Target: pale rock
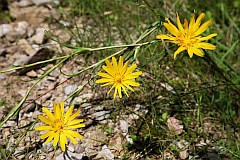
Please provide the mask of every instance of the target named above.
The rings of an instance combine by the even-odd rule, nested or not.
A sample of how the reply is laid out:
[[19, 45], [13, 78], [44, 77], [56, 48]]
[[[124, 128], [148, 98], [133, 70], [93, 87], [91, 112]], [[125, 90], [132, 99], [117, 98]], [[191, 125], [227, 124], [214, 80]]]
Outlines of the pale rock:
[[20, 21], [19, 23], [18, 21], [16, 28], [15, 26], [14, 31], [18, 33], [18, 34], [23, 36], [26, 35], [28, 27], [29, 27], [29, 24], [25, 21]]
[[30, 27], [30, 25], [27, 29], [27, 37], [29, 38], [33, 36], [31, 35], [33, 35], [35, 31], [34, 31], [33, 27]]
[[188, 155], [189, 157], [189, 152], [188, 154], [187, 150], [183, 150], [185, 151], [180, 151], [179, 154], [180, 159], [184, 160], [187, 159]]
[[70, 146], [67, 147], [68, 151], [73, 152], [74, 152], [74, 147]]
[[[64, 153], [62, 153], [56, 157], [56, 160], [77, 160], [82, 160], [83, 154], [73, 153], [69, 151], [67, 153], [69, 156], [69, 157], [67, 156], [66, 154], [64, 157]], [[69, 159], [69, 158], [70, 157], [72, 159]]]
[[38, 44], [42, 44], [44, 40], [44, 33], [45, 35], [44, 30], [43, 28], [37, 28], [35, 33], [30, 39], [31, 42], [34, 43]]
[[95, 159], [100, 158], [108, 160], [113, 160], [114, 159], [114, 155], [109, 148], [105, 145], [102, 147], [102, 149], [98, 154], [96, 157], [97, 158]]
[[1, 74], [0, 76], [0, 80], [2, 80], [6, 79], [6, 76]]
[[77, 89], [79, 87], [76, 85], [70, 85], [66, 87], [65, 88], [64, 90], [65, 94], [69, 95]]
[[38, 76], [38, 75], [34, 70], [32, 70], [28, 72], [27, 71], [26, 75], [31, 78], [37, 78]]
[[101, 121], [107, 118], [108, 118], [109, 114], [110, 111], [98, 111], [100, 112], [96, 112], [91, 115], [96, 119], [96, 120]]
[[21, 97], [24, 97], [27, 92], [27, 90], [19, 90], [18, 93]]
[[47, 80], [55, 82], [53, 81], [56, 81], [56, 77], [49, 76], [48, 75]]
[[12, 31], [13, 31], [13, 29], [12, 25], [8, 24], [4, 24], [0, 25], [0, 38], [4, 36], [6, 34]]
[[184, 150], [188, 148], [189, 144], [190, 143], [185, 140], [180, 140], [180, 141], [176, 143], [176, 145], [180, 150]]
[[21, 7], [25, 7], [29, 6], [33, 4], [31, 1], [32, 0], [22, 0], [19, 2], [14, 2], [15, 5]]
[[52, 152], [54, 149], [53, 144], [52, 143], [54, 142], [50, 142], [47, 144], [43, 143], [42, 146], [43, 144], [42, 149], [45, 154], [46, 153]]
[[21, 39], [18, 41], [18, 45], [20, 45], [20, 46], [29, 56], [33, 56], [36, 52], [29, 43], [26, 39]]
[[83, 147], [79, 144], [73, 146], [74, 148], [75, 153], [83, 153], [85, 151], [84, 147]]
[[16, 122], [11, 120], [7, 121], [3, 126], [3, 128], [8, 127], [12, 127], [16, 125]]
[[51, 93], [48, 93], [44, 95], [41, 97], [42, 102], [41, 100], [42, 103], [46, 102], [46, 101], [51, 99], [52, 95]]
[[128, 133], [128, 129], [129, 125], [127, 121], [123, 120], [121, 120], [119, 121], [120, 125], [120, 129], [121, 129], [123, 133]]
[[52, 2], [52, 0], [31, 0], [32, 2], [33, 3], [38, 6], [39, 5], [41, 5]]
[[18, 66], [24, 65], [26, 61], [27, 62], [30, 58], [31, 57], [24, 55], [20, 55], [18, 59], [13, 63], [13, 65]]
[[128, 143], [129, 142], [131, 144], [133, 144], [133, 140], [130, 135], [126, 135], [126, 139]]
[[109, 149], [114, 150], [118, 152], [124, 151], [123, 150], [122, 138], [121, 134], [118, 133], [114, 135], [115, 136], [111, 138], [109, 142]]

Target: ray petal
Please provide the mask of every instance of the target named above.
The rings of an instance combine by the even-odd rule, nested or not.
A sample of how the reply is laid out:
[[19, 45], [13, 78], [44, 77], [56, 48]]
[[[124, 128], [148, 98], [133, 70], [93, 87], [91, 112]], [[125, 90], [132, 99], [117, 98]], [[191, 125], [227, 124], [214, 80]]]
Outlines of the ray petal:
[[63, 152], [64, 150], [65, 152], [67, 142], [66, 139], [66, 135], [63, 133], [61, 133], [60, 136], [60, 146]]
[[134, 92], [133, 88], [128, 85], [127, 83], [123, 83], [124, 86], [130, 90]]
[[54, 131], [51, 131], [47, 132], [41, 135], [40, 138], [43, 139], [47, 138], [48, 137], [53, 134], [54, 134]]
[[114, 100], [116, 98], [117, 92], [117, 87], [116, 85], [114, 92]]
[[202, 37], [197, 40], [201, 41], [205, 41], [211, 39], [213, 37], [217, 36], [217, 34], [215, 33], [213, 34], [211, 34], [205, 37]]
[[124, 79], [133, 79], [138, 77], [143, 73], [140, 71], [138, 72], [131, 73], [125, 76]]
[[102, 77], [112, 79], [113, 78], [110, 74], [99, 72], [96, 74]]
[[101, 79], [99, 79], [95, 82], [98, 83], [102, 83], [113, 82], [114, 80], [113, 79], [103, 78]]
[[38, 118], [39, 119], [43, 122], [50, 125], [52, 122], [53, 121], [51, 121], [47, 118], [41, 115], [39, 115]]
[[194, 52], [192, 48], [193, 47], [189, 47], [187, 50], [190, 58], [194, 57], [193, 56], [193, 52]]
[[77, 138], [82, 139], [82, 135], [81, 135], [77, 132], [70, 130], [66, 130], [66, 132], [65, 130], [66, 134], [70, 134], [72, 136]]
[[196, 31], [199, 27], [203, 18], [205, 17], [205, 14], [203, 13], [201, 13], [196, 20], [196, 23], [194, 25], [194, 31]]
[[69, 118], [72, 114], [74, 107], [72, 104], [69, 109], [67, 111], [64, 118], [64, 123], [66, 123]]
[[124, 60], [122, 56], [120, 56], [118, 63], [119, 70], [121, 70], [123, 66], [123, 62]]
[[123, 84], [122, 88], [124, 92], [127, 96], [128, 98], [129, 96], [126, 89], [124, 85]]
[[63, 100], [60, 104], [61, 114], [61, 120], [63, 118], [64, 114], [64, 102]]
[[35, 130], [51, 130], [52, 128], [52, 126], [38, 126], [40, 127], [36, 127]]
[[47, 144], [54, 138], [55, 134], [54, 132], [50, 135], [49, 136], [45, 142], [43, 143]]
[[114, 77], [114, 72], [113, 68], [110, 68], [106, 66], [102, 66], [103, 70], [105, 70], [107, 73], [113, 77]]
[[131, 73], [133, 72], [133, 71], [137, 66], [138, 65], [134, 64], [129, 67], [128, 68], [126, 72], [125, 71], [125, 76], [126, 76]]
[[66, 124], [70, 126], [72, 125], [75, 125], [80, 123], [83, 122], [83, 119], [75, 119], [71, 121]]
[[192, 15], [189, 25], [189, 32], [193, 32], [195, 23], [195, 19], [194, 15]]
[[72, 128], [73, 129], [85, 127], [85, 124], [74, 124], [76, 125], [71, 125], [70, 127], [70, 125], [66, 128]]
[[216, 48], [216, 46], [212, 44], [205, 42], [200, 42], [202, 43], [198, 43], [198, 48], [208, 49], [211, 50], [215, 50]]
[[186, 50], [186, 48], [181, 46], [175, 51], [174, 55], [174, 59], [176, 59], [176, 56], [181, 52], [185, 50]]
[[68, 133], [64, 134], [66, 135], [66, 137], [70, 139], [73, 143], [73, 144], [77, 144], [78, 143], [76, 139], [70, 134], [66, 134]]
[[197, 31], [193, 34], [196, 36], [200, 35], [202, 33], [211, 25], [212, 21], [210, 20], [208, 21], [207, 21], [200, 26], [198, 30], [195, 30]]
[[60, 131], [57, 131], [55, 134], [53, 144], [54, 148], [56, 146], [59, 140]]
[[193, 53], [197, 55], [198, 56], [203, 57], [204, 56], [203, 52], [199, 49], [197, 48], [193, 48]]
[[55, 119], [53, 115], [47, 108], [43, 107], [42, 109], [44, 113], [49, 117], [47, 118], [51, 121], [54, 121]]
[[73, 119], [77, 117], [80, 113], [80, 109], [76, 109], [78, 110], [68, 118], [67, 121], [68, 122], [72, 121]]
[[139, 86], [141, 85], [137, 82], [130, 80], [126, 80], [125, 83], [132, 86]]
[[184, 32], [184, 30], [181, 23], [178, 13], [179, 12], [176, 12], [177, 22], [178, 28], [180, 32]]
[[164, 25], [167, 29], [172, 35], [177, 36], [180, 34], [179, 30], [168, 20], [167, 19], [168, 23], [164, 23]]
[[121, 87], [120, 83], [119, 85], [118, 83], [117, 87], [119, 98], [122, 98]]

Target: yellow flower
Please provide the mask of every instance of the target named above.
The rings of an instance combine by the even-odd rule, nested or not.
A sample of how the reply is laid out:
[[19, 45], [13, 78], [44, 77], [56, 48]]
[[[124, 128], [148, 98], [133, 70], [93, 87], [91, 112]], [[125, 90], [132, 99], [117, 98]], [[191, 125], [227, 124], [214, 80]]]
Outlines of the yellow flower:
[[130, 86], [140, 86], [140, 84], [139, 83], [134, 81], [134, 79], [141, 75], [143, 73], [141, 71], [135, 72], [132, 71], [138, 66], [135, 64], [134, 64], [129, 67], [128, 68], [129, 61], [123, 64], [124, 59], [122, 58], [124, 57], [120, 56], [118, 63], [115, 57], [112, 57], [112, 62], [111, 64], [109, 60], [106, 60], [105, 62], [107, 66], [102, 66], [103, 70], [104, 70], [108, 73], [104, 73], [98, 72], [97, 74], [102, 77], [102, 78], [96, 81], [96, 83], [106, 83], [101, 86], [105, 86], [112, 85], [111, 89], [108, 91], [108, 95], [115, 86], [114, 97], [115, 99], [117, 94], [118, 92], [119, 97], [122, 98], [122, 89], [126, 95], [129, 96], [127, 92], [127, 89], [134, 91], [132, 87]]
[[64, 114], [64, 102], [60, 102], [62, 103], [53, 103], [54, 113], [53, 115], [47, 108], [43, 107], [42, 109], [44, 113], [45, 113], [47, 117], [40, 115], [38, 117], [41, 121], [45, 123], [47, 125], [36, 127], [35, 130], [46, 130], [48, 131], [39, 137], [42, 139], [48, 138], [45, 142], [45, 144], [49, 143], [53, 138], [53, 146], [56, 146], [60, 140], [60, 146], [63, 152], [64, 150], [65, 152], [67, 142], [67, 138], [69, 138], [75, 145], [77, 142], [76, 138], [82, 139], [82, 137], [79, 133], [72, 130], [70, 129], [82, 128], [80, 127], [85, 127], [85, 124], [81, 124], [82, 121], [83, 123], [83, 119], [75, 119], [79, 114], [80, 113], [80, 109], [77, 110], [74, 114], [72, 113], [74, 108], [73, 104]]
[[215, 50], [216, 48], [217, 47], [209, 43], [203, 42], [201, 41], [205, 41], [210, 39], [213, 37], [217, 36], [217, 34], [211, 34], [205, 37], [201, 37], [200, 34], [204, 32], [209, 26], [212, 22], [211, 20], [207, 21], [201, 25], [200, 26], [201, 22], [205, 15], [204, 13], [201, 13], [195, 22], [194, 14], [192, 17], [189, 23], [185, 18], [184, 21], [184, 28], [182, 25], [179, 18], [178, 13], [176, 13], [177, 21], [177, 27], [175, 26], [167, 19], [164, 25], [166, 28], [172, 35], [161, 34], [156, 36], [157, 39], [167, 40], [172, 43], [178, 44], [179, 48], [175, 51], [174, 55], [174, 59], [176, 59], [176, 56], [181, 52], [185, 50], [187, 50], [187, 51], [191, 59], [193, 55], [193, 53], [197, 55], [198, 56], [203, 57], [204, 55], [201, 49], [204, 49]]

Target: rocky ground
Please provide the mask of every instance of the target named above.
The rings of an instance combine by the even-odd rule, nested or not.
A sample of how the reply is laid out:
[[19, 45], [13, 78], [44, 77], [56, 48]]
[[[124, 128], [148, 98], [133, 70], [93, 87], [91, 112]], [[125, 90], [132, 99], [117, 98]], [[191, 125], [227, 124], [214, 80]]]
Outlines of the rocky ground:
[[[71, 50], [65, 48], [61, 48], [57, 43], [47, 38], [43, 32], [56, 27], [45, 22], [46, 18], [51, 17], [60, 20], [60, 16], [55, 8], [59, 5], [59, 1], [45, 0], [21, 0], [11, 2], [1, 7], [14, 19], [9, 22], [7, 18], [0, 21], [0, 70], [11, 68], [11, 66], [24, 65], [44, 60], [61, 55], [69, 54]], [[117, 115], [113, 118], [109, 118], [114, 111], [112, 100], [106, 98], [106, 94], [102, 93], [96, 93], [88, 83], [79, 95], [74, 99], [73, 104], [77, 104], [82, 110], [80, 117], [85, 119], [86, 127], [78, 131], [85, 137], [80, 141], [78, 145], [69, 144], [67, 154], [73, 159], [121, 159], [125, 152], [124, 147], [125, 143], [133, 141], [129, 136], [129, 127], [134, 124], [134, 120], [139, 118], [139, 115], [146, 114], [147, 110], [142, 106], [138, 104], [130, 104], [128, 109], [137, 113], [136, 115], [130, 112]], [[52, 101], [59, 102], [66, 99], [71, 93], [83, 85], [88, 82], [89, 74], [79, 76], [69, 79], [60, 72], [73, 73], [80, 70], [85, 62], [84, 58], [79, 57], [69, 61], [62, 67], [57, 69], [41, 81], [31, 93], [22, 107], [17, 118], [12, 118], [4, 124], [0, 131], [0, 145], [4, 148], [6, 152], [11, 150], [20, 136], [25, 134], [26, 126], [36, 120], [38, 115], [42, 113], [41, 106], [45, 106], [52, 110]], [[0, 115], [0, 119], [3, 119], [10, 109], [18, 103], [24, 96], [26, 92], [45, 71], [53, 66], [54, 62], [47, 64], [9, 72], [0, 74], [0, 94], [1, 100]], [[55, 159], [60, 160], [65, 158], [60, 149], [54, 151], [52, 144], [44, 145], [39, 137], [40, 133], [33, 130], [27, 132], [23, 139], [17, 147], [11, 159]], [[71, 41], [71, 37], [63, 33], [60, 29], [56, 29], [55, 34], [67, 41]], [[66, 103], [71, 102], [69, 98]]]

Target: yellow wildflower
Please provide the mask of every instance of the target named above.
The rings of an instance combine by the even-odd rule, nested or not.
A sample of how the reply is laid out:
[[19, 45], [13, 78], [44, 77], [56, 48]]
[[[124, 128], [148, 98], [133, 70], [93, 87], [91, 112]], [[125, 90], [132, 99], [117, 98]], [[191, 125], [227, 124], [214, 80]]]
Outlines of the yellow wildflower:
[[180, 47], [175, 51], [174, 55], [174, 59], [176, 59], [176, 56], [181, 52], [185, 50], [187, 50], [188, 53], [191, 59], [193, 57], [193, 53], [197, 55], [197, 56], [204, 57], [204, 53], [200, 50], [202, 49], [216, 50], [216, 46], [209, 43], [203, 42], [201, 41], [205, 41], [210, 39], [218, 35], [216, 33], [212, 34], [211, 34], [205, 37], [201, 37], [200, 34], [202, 34], [209, 26], [212, 22], [211, 20], [206, 21], [206, 22], [201, 25], [200, 26], [201, 22], [205, 15], [204, 13], [201, 13], [195, 22], [194, 14], [192, 17], [189, 23], [188, 24], [188, 20], [184, 19], [184, 25], [182, 26], [178, 13], [176, 13], [177, 21], [177, 27], [175, 26], [167, 19], [164, 25], [166, 28], [172, 35], [166, 34], [161, 34], [156, 36], [157, 39], [167, 40], [169, 42], [177, 44]]
[[138, 77], [143, 73], [141, 71], [135, 72], [132, 71], [138, 66], [135, 64], [134, 64], [129, 67], [128, 68], [129, 61], [128, 61], [123, 64], [124, 59], [122, 58], [124, 57], [120, 56], [118, 63], [115, 57], [112, 57], [112, 63], [108, 60], [105, 61], [105, 62], [107, 66], [102, 66], [103, 70], [105, 70], [107, 73], [98, 72], [98, 75], [102, 77], [102, 78], [96, 81], [96, 83], [106, 83], [101, 86], [105, 86], [112, 85], [111, 89], [108, 91], [108, 95], [115, 86], [114, 97], [115, 99], [117, 94], [118, 92], [119, 97], [122, 98], [122, 90], [128, 97], [127, 89], [134, 91], [132, 87], [130, 86], [139, 86], [141, 85], [133, 80]]
[[72, 113], [74, 108], [73, 104], [66, 112], [65, 114], [64, 109], [64, 102], [60, 102], [62, 103], [52, 103], [54, 104], [53, 109], [54, 107], [54, 114], [51, 113], [47, 108], [43, 107], [42, 109], [43, 111], [46, 115], [46, 117], [41, 115], [38, 116], [39, 119], [47, 125], [36, 127], [35, 130], [47, 130], [47, 132], [41, 135], [40, 138], [42, 139], [46, 139], [45, 144], [49, 143], [53, 138], [53, 146], [56, 146], [60, 140], [60, 146], [63, 152], [64, 151], [66, 150], [67, 138], [69, 138], [75, 145], [77, 142], [76, 138], [82, 139], [82, 137], [79, 133], [72, 130], [70, 129], [73, 129], [85, 127], [85, 124], [82, 124], [83, 120], [84, 119], [75, 119], [79, 114], [80, 113], [80, 109], [77, 110], [74, 114]]

